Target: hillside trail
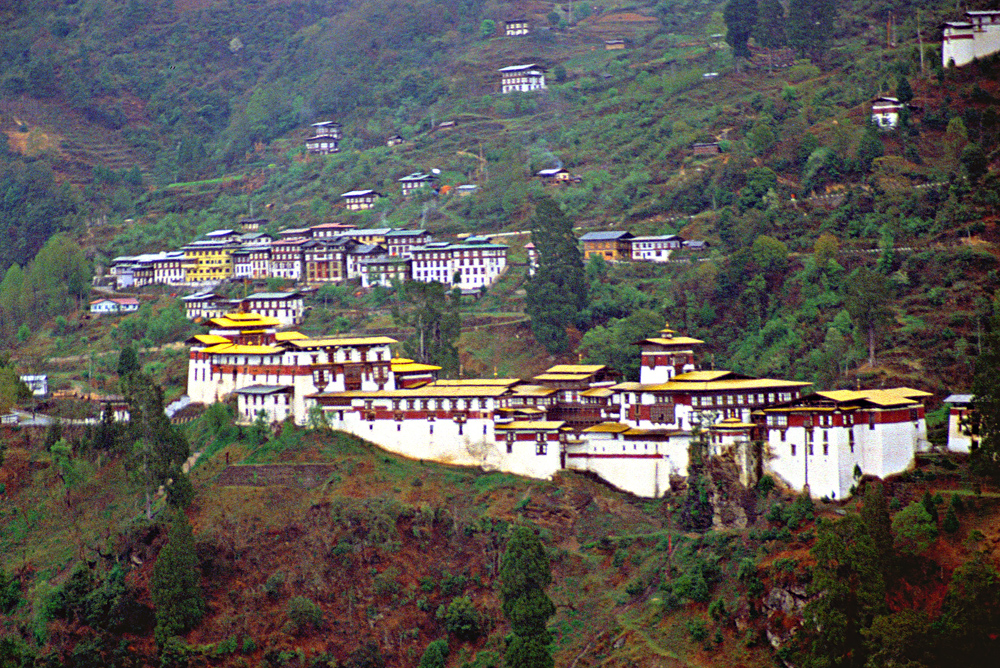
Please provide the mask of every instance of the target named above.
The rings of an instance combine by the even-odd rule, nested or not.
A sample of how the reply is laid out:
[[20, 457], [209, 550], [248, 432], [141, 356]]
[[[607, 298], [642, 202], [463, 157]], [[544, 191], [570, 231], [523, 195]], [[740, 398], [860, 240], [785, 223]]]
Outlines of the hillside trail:
[[617, 644], [625, 638], [626, 634], [630, 634], [634, 637], [638, 637], [652, 652], [661, 657], [672, 660], [678, 666], [684, 666], [690, 668], [694, 668], [698, 664], [693, 664], [684, 660], [673, 651], [662, 646], [650, 637], [649, 634], [634, 621], [629, 619], [623, 615], [620, 614], [615, 616], [617, 620], [625, 630], [616, 638], [612, 645]]

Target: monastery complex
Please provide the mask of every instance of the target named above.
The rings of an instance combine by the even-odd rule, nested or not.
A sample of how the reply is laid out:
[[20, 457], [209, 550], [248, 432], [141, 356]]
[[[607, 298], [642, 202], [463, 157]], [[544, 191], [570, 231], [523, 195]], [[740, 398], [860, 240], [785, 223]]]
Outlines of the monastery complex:
[[768, 378], [751, 378], [730, 371], [699, 369], [697, 352], [704, 342], [664, 328], [658, 336], [641, 341], [642, 362], [640, 382], [620, 382], [613, 370], [603, 365], [558, 365], [531, 379], [495, 378], [450, 380], [438, 378], [439, 367], [392, 356], [395, 340], [389, 337], [311, 338], [294, 331], [278, 331], [279, 319], [252, 313], [233, 313], [208, 320], [208, 332], [191, 337], [187, 391], [192, 401], [209, 404], [236, 396], [239, 423], [248, 424], [262, 417], [271, 424], [290, 419], [299, 425], [322, 424], [357, 435], [389, 451], [409, 457], [547, 479], [563, 468], [593, 473], [620, 489], [645, 497], [658, 497], [670, 489], [671, 477], [686, 476], [691, 439], [703, 438], [710, 455], [734, 457], [745, 485], [767, 473], [793, 489], [837, 499], [846, 498], [862, 473], [882, 477], [908, 469], [917, 451], [928, 448], [922, 399], [929, 394], [907, 388], [803, 394], [808, 383]]

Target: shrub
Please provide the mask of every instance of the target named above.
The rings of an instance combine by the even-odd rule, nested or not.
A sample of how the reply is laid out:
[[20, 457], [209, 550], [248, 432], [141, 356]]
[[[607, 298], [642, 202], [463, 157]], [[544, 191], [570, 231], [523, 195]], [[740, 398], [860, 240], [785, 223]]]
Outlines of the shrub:
[[419, 664], [419, 668], [444, 668], [446, 664], [446, 659], [449, 651], [448, 644], [446, 639], [439, 639], [429, 643], [423, 655]]
[[323, 622], [323, 613], [320, 607], [313, 601], [303, 596], [295, 596], [289, 602], [287, 608], [287, 614], [292, 625], [296, 632], [301, 632], [310, 628], [319, 628]]
[[480, 635], [480, 615], [469, 598], [465, 597], [456, 597], [449, 605], [444, 616], [445, 627], [448, 632], [463, 640], [473, 640]]
[[692, 639], [696, 642], [704, 641], [708, 636], [708, 629], [704, 621], [700, 619], [690, 619], [685, 623], [686, 628]]

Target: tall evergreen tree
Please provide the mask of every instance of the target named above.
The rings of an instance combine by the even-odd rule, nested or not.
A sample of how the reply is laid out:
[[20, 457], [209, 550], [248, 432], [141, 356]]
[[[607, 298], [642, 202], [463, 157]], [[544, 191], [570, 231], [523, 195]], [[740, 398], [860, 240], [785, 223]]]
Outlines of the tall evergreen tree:
[[788, 43], [802, 55], [807, 55], [815, 59], [820, 58], [828, 48], [834, 31], [834, 22], [837, 16], [835, 0], [790, 0], [788, 9], [787, 32]]
[[554, 661], [547, 648], [552, 636], [546, 628], [547, 621], [555, 612], [554, 606], [544, 591], [552, 579], [549, 562], [541, 542], [532, 530], [526, 527], [517, 527], [508, 543], [500, 568], [502, 607], [505, 615], [511, 624], [514, 637], [505, 654], [505, 665], [509, 668], [553, 668]]
[[752, 33], [755, 40], [758, 44], [770, 48], [779, 48], [787, 45], [786, 30], [786, 22], [784, 6], [779, 0], [761, 0], [758, 4], [756, 24]]
[[758, 18], [758, 9], [757, 0], [729, 0], [725, 6], [723, 16], [726, 26], [726, 41], [733, 49], [733, 56], [738, 57], [749, 58], [751, 54], [747, 42], [751, 35]]
[[570, 344], [566, 334], [566, 327], [577, 322], [580, 314], [588, 302], [588, 288], [581, 256], [571, 222], [551, 197], [545, 195], [538, 203], [530, 221], [531, 236], [539, 258], [538, 270], [528, 283], [525, 309], [531, 320], [535, 338], [551, 353], [565, 352]]
[[847, 281], [847, 294], [845, 306], [858, 331], [867, 343], [869, 355], [869, 364], [874, 366], [876, 345], [880, 333], [886, 326], [890, 317], [888, 287], [884, 276], [863, 266], [851, 274]]
[[411, 306], [406, 312], [394, 307], [393, 317], [396, 322], [414, 328], [414, 334], [402, 344], [407, 355], [422, 363], [440, 365], [447, 376], [458, 373], [459, 361], [456, 343], [461, 331], [459, 310], [460, 292], [455, 291], [447, 292], [445, 284], [437, 283], [410, 282], [405, 285], [405, 300]]
[[205, 605], [199, 585], [198, 563], [192, 529], [184, 513], [177, 509], [173, 514], [167, 543], [160, 552], [155, 565], [150, 583], [150, 593], [156, 609], [157, 624], [155, 630], [156, 639], [161, 648], [170, 637], [187, 632], [199, 624], [204, 611]]
[[125, 377], [123, 387], [130, 414], [127, 437], [134, 444], [131, 466], [133, 474], [140, 480], [145, 490], [145, 509], [147, 518], [152, 518], [152, 498], [158, 487], [179, 472], [182, 465], [190, 454], [189, 446], [184, 436], [171, 425], [163, 410], [163, 391], [147, 374], [134, 372]]

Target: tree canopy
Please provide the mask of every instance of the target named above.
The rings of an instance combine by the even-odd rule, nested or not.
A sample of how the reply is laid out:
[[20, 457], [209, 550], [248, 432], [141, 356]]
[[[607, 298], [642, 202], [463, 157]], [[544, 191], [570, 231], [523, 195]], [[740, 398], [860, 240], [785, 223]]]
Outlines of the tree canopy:
[[535, 338], [551, 353], [565, 352], [569, 345], [566, 328], [576, 323], [588, 300], [588, 288], [577, 239], [572, 230], [572, 223], [550, 196], [543, 196], [538, 202], [530, 221], [531, 236], [538, 255], [538, 269], [528, 283], [525, 310], [531, 320]]
[[521, 526], [515, 528], [502, 558], [500, 569], [502, 608], [511, 625], [514, 636], [505, 653], [505, 665], [509, 668], [553, 668], [554, 662], [547, 648], [552, 636], [546, 628], [547, 621], [555, 612], [554, 606], [544, 591], [551, 583], [552, 579], [549, 561], [541, 541], [530, 528]]

